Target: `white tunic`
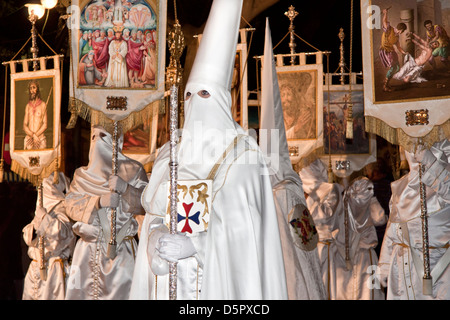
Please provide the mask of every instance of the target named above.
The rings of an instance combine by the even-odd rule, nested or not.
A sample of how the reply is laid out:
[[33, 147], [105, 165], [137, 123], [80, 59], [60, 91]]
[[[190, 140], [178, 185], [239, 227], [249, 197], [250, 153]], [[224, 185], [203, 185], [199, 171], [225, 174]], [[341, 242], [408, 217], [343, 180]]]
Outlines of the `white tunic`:
[[[72, 254], [75, 244], [75, 236], [72, 231], [72, 223], [66, 215], [63, 191], [65, 187], [66, 179], [60, 172], [60, 180], [58, 185], [61, 190], [53, 185], [53, 174], [43, 181], [44, 207], [48, 212], [41, 220], [35, 217], [35, 219], [23, 229], [23, 236], [25, 243], [29, 246], [28, 255], [32, 260], [30, 264], [24, 281], [23, 300], [64, 300], [65, 294], [67, 276], [70, 270], [69, 259]], [[39, 236], [44, 236], [44, 258], [47, 275], [47, 279], [43, 281], [40, 275], [40, 250], [38, 244]]]
[[408, 162], [410, 162], [410, 173], [391, 184], [392, 194], [390, 205], [390, 215], [380, 254], [379, 264], [382, 282], [387, 282], [387, 300], [450, 300], [450, 270], [448, 263], [450, 253], [448, 249], [450, 238], [450, 209], [449, 166], [450, 144], [447, 139], [442, 142], [436, 143], [431, 150], [438, 159], [433, 163], [426, 166], [426, 170], [423, 175], [423, 181], [426, 186], [426, 196], [428, 219], [428, 227], [430, 262], [430, 267], [432, 275], [441, 268], [440, 276], [433, 276], [433, 295], [424, 295], [422, 289], [423, 267], [421, 205], [419, 190], [419, 179], [417, 165], [413, 160], [412, 156], [407, 153]]
[[[98, 203], [102, 194], [110, 193], [108, 179], [112, 171], [112, 139], [110, 134], [99, 128], [94, 128], [92, 135], [89, 166], [79, 168], [75, 171], [73, 180], [70, 187], [70, 191], [66, 198], [67, 215], [76, 222], [73, 227], [74, 232], [80, 237], [76, 245], [73, 257], [71, 271], [68, 281], [66, 300], [101, 299], [109, 300], [120, 299], [128, 299], [134, 267], [134, 261], [137, 244], [134, 238], [138, 230], [138, 224], [134, 216], [139, 208], [139, 197], [148, 180], [142, 165], [118, 152], [118, 176], [128, 183], [127, 192], [121, 196], [120, 205], [117, 209], [116, 229], [117, 233], [117, 256], [111, 260], [107, 255], [107, 245], [110, 239], [110, 216], [109, 209], [103, 208], [99, 209]], [[104, 138], [99, 134], [105, 134]]]
[[[265, 167], [263, 158], [255, 141], [247, 136], [238, 141], [236, 156], [231, 153], [228, 159], [219, 169], [213, 183], [213, 201], [208, 230], [192, 238], [197, 251], [196, 255], [178, 262], [177, 299], [287, 299], [286, 282], [279, 233], [270, 180], [264, 172]], [[154, 245], [151, 238], [157, 232], [168, 232], [162, 220], [166, 212], [169, 152], [167, 143], [156, 160], [153, 173], [163, 169], [163, 174], [152, 175], [148, 186], [143, 193], [142, 200], [147, 212], [142, 228], [130, 299], [168, 299], [168, 274], [156, 276], [155, 265], [166, 263], [160, 259], [155, 264]]]

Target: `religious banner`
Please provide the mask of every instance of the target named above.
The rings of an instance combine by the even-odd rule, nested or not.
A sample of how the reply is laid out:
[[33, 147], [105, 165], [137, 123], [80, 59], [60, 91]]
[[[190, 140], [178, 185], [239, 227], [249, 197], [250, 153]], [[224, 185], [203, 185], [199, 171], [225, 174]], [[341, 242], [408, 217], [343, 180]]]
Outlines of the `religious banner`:
[[[11, 170], [36, 185], [59, 167], [61, 152], [60, 101], [61, 103], [60, 55], [48, 58], [39, 58], [40, 71], [29, 71], [31, 61], [27, 60], [8, 62], [11, 69], [11, 101], [10, 124], [10, 144]], [[53, 60], [53, 68], [46, 69], [48, 60]]]
[[366, 130], [381, 136], [392, 143], [400, 145], [410, 152], [419, 142], [429, 146], [450, 135], [450, 100], [450, 62], [448, 56], [449, 44], [450, 0], [421, 0], [373, 0], [371, 1], [361, 1], [361, 11], [364, 83], [364, 102], [366, 122]]
[[[73, 0], [70, 9], [72, 15], [70, 22], [72, 58], [71, 62], [70, 93], [71, 101], [69, 105], [69, 111], [88, 120], [93, 124], [103, 125], [111, 121], [121, 121], [121, 128], [125, 132], [134, 128], [154, 115], [154, 109], [158, 110], [165, 91], [166, 12], [167, 8], [166, 0], [137, 0], [133, 1], [111, 0]], [[74, 127], [73, 118], [67, 127]]]
[[305, 63], [305, 54], [300, 54], [300, 65], [284, 65], [280, 64], [280, 55], [277, 55], [277, 67], [276, 67], [285, 124], [286, 136], [290, 153], [291, 161], [299, 169], [310, 162], [312, 158], [316, 159], [316, 154], [323, 146], [323, 77], [322, 52], [314, 53], [316, 57], [316, 63], [310, 64]]
[[[323, 117], [324, 155], [321, 159], [327, 168], [330, 160], [332, 170], [335, 175], [342, 178], [349, 177], [352, 173], [360, 170], [370, 163], [375, 162], [377, 158], [376, 151], [376, 142], [375, 135], [365, 131], [363, 84], [353, 84], [350, 93], [350, 86], [345, 84], [333, 85], [329, 85], [325, 84], [323, 93], [324, 97]], [[347, 121], [350, 103], [352, 106], [353, 130], [353, 139], [346, 139]]]

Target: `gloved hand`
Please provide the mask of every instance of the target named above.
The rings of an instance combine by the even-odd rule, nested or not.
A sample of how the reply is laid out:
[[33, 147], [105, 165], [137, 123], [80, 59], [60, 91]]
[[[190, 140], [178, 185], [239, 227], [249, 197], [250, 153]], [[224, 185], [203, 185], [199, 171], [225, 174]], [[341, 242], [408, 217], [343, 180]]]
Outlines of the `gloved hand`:
[[180, 260], [193, 256], [197, 251], [194, 246], [191, 239], [184, 234], [179, 233], [173, 234], [166, 233], [162, 235], [159, 239], [156, 249], [159, 253], [160, 257], [170, 262], [177, 262]]
[[120, 194], [122, 194], [126, 192], [128, 185], [128, 183], [118, 176], [116, 175], [111, 175], [109, 179], [109, 187], [111, 191], [116, 192]]
[[43, 217], [47, 214], [47, 210], [43, 207], [37, 206], [35, 211], [35, 215], [37, 218], [42, 220]]
[[39, 227], [43, 219], [47, 213], [47, 210], [43, 207], [37, 206], [35, 212], [35, 216], [33, 220], [33, 224], [35, 229], [37, 230]]
[[103, 194], [100, 198], [100, 207], [108, 207], [106, 208], [118, 207], [119, 205], [120, 196], [119, 194], [115, 192], [110, 192], [112, 193]]
[[414, 155], [415, 159], [423, 164], [427, 164], [429, 165], [433, 163], [436, 159], [432, 152], [428, 149], [423, 146], [424, 145], [419, 145]]

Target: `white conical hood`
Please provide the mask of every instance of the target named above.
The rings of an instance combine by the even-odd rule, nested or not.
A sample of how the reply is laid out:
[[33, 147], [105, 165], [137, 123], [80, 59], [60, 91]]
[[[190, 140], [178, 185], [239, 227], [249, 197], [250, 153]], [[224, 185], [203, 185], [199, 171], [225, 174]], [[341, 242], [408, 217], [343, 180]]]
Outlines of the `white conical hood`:
[[270, 165], [271, 173], [271, 181], [273, 186], [284, 180], [290, 180], [301, 186], [301, 180], [298, 174], [293, 170], [289, 155], [288, 145], [285, 131], [284, 120], [277, 74], [274, 60], [271, 33], [268, 18], [266, 18], [266, 24], [264, 54], [262, 76], [261, 103], [260, 138], [260, 147]]
[[214, 0], [203, 33], [193, 66], [188, 79], [187, 86], [191, 83], [197, 83], [217, 85], [229, 90], [231, 89], [232, 72], [234, 65], [240, 22], [242, 6], [242, 0]]
[[[178, 157], [179, 163], [179, 179], [206, 179], [210, 170], [237, 134], [246, 134], [234, 120], [231, 113], [231, 78], [234, 65], [242, 6], [242, 0], [214, 0], [210, 12], [193, 66], [185, 90], [185, 119], [182, 131], [182, 137], [179, 147]], [[199, 95], [206, 90], [211, 96], [206, 97]]]

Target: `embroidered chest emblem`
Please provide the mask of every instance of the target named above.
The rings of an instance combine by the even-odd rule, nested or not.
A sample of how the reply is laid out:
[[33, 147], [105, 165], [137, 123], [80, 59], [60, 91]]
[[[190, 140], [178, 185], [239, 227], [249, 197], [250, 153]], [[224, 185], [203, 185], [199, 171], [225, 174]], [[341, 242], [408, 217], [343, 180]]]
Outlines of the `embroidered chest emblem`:
[[291, 211], [288, 217], [289, 219], [291, 234], [294, 240], [294, 242], [300, 249], [308, 251], [312, 250], [316, 247], [318, 240], [318, 234], [314, 223], [310, 213], [308, 209], [302, 204], [297, 204]]
[[[177, 197], [178, 201], [177, 206], [177, 231], [185, 233], [188, 235], [193, 235], [198, 232], [206, 231], [208, 227], [210, 216], [211, 198], [212, 180], [190, 180], [188, 181], [178, 181], [177, 191]], [[166, 216], [166, 223], [168, 227], [170, 223], [170, 201], [168, 202]], [[170, 200], [170, 192], [169, 194], [169, 200]]]

